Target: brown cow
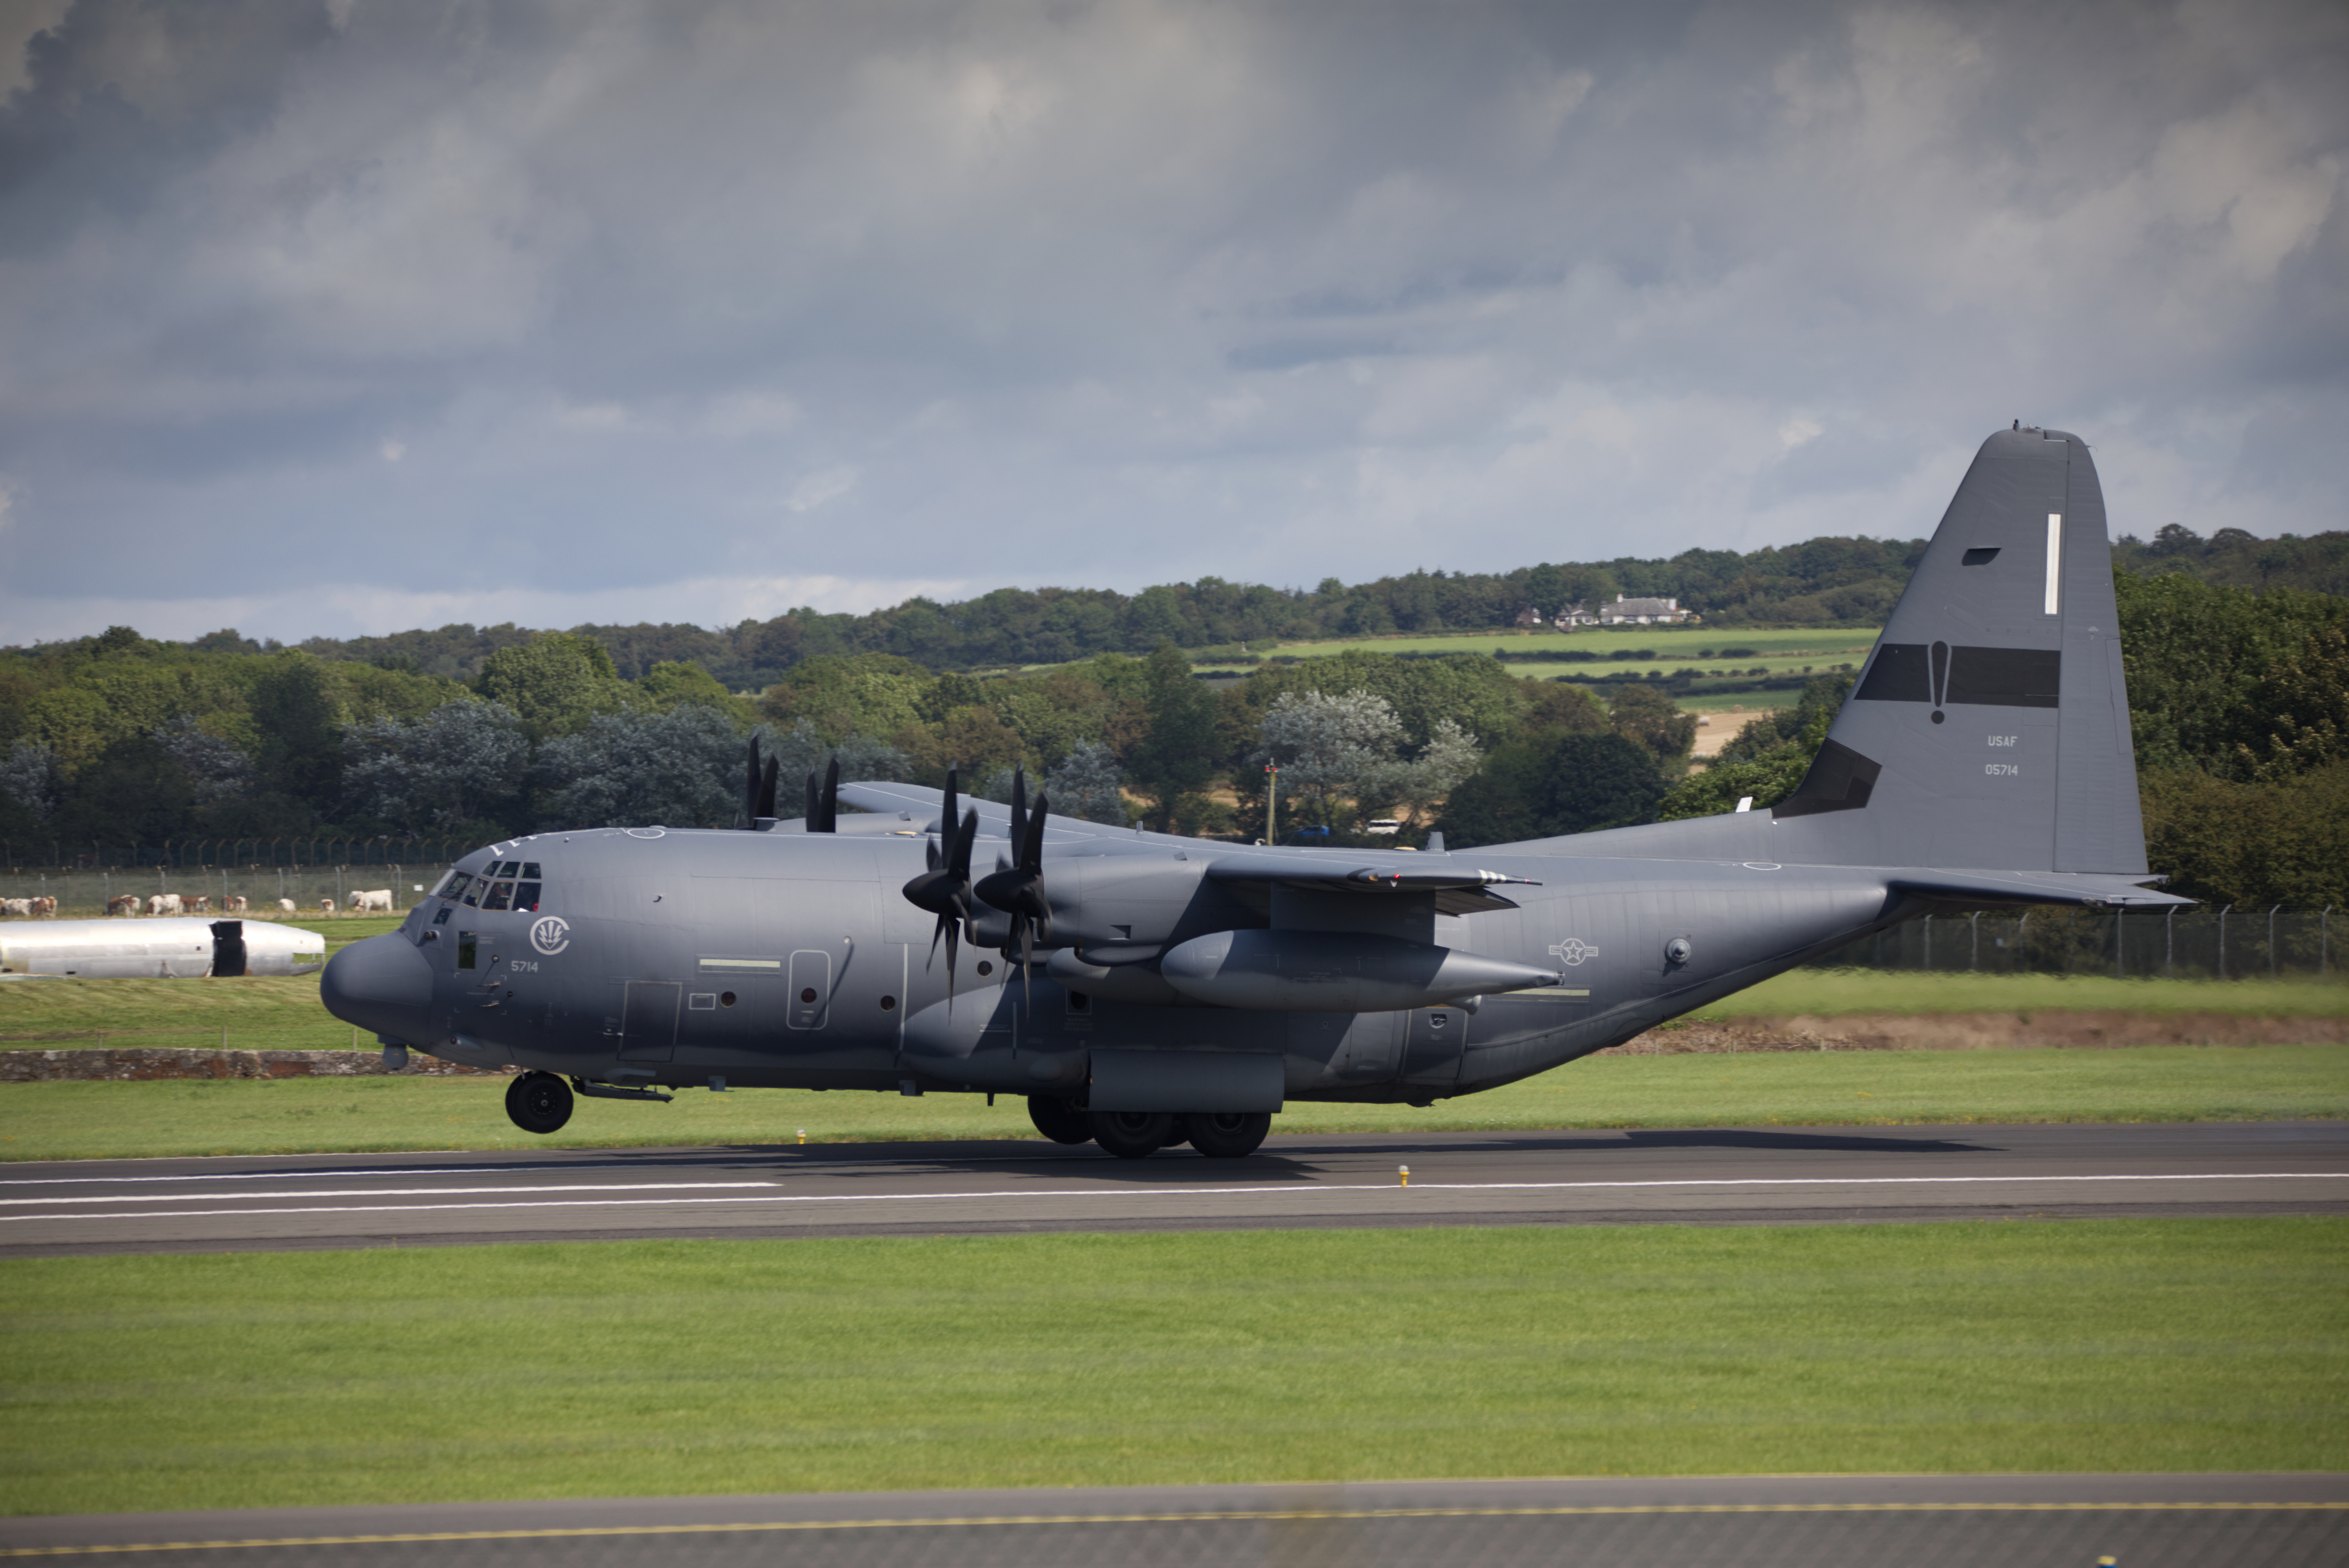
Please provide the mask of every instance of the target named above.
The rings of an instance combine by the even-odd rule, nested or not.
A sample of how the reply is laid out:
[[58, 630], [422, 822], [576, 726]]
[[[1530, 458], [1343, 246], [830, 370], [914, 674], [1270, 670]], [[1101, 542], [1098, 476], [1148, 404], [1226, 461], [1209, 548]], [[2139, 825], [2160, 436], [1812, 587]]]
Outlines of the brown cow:
[[119, 915], [135, 916], [140, 909], [141, 902], [138, 895], [125, 894], [113, 896], [109, 900], [106, 912], [109, 916]]

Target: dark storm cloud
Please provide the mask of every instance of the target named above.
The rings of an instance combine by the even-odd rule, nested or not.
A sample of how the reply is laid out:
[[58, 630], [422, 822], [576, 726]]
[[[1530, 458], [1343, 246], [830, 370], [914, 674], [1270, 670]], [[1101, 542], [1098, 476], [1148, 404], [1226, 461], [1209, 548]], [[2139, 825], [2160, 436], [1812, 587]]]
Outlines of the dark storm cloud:
[[2013, 415], [2081, 430], [2096, 445], [2117, 524], [2311, 530], [2337, 524], [2349, 426], [2348, 20], [2329, 5], [1259, 6], [1155, 3], [771, 5], [739, 0], [533, 4], [78, 0], [0, 40], [23, 58], [0, 129], [0, 638], [64, 634], [118, 617], [181, 634], [230, 620], [278, 635], [433, 619], [722, 618], [1007, 582], [1142, 583], [1206, 573], [1283, 581], [1930, 528], [1975, 441]]

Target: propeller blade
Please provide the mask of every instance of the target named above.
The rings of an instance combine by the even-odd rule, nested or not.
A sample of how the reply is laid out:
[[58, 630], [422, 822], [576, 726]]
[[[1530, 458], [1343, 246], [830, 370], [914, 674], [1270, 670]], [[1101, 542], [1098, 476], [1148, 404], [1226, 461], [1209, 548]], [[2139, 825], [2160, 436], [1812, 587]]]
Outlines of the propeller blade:
[[761, 769], [755, 808], [751, 814], [754, 821], [760, 819], [772, 820], [776, 815], [776, 802], [780, 759], [771, 756], [767, 758]]
[[822, 823], [819, 830], [829, 833], [836, 832], [837, 828], [840, 769], [837, 756], [834, 752], [828, 761], [820, 802]]
[[819, 830], [815, 824], [818, 812], [818, 794], [816, 775], [812, 769], [805, 779], [805, 831], [812, 832]]
[[758, 732], [754, 730], [749, 739], [746, 775], [741, 810], [738, 815], [736, 828], [746, 830], [752, 827], [757, 811], [761, 766], [761, 750]]
[[1024, 765], [1016, 767], [1011, 790], [1009, 828], [1007, 836], [1009, 851], [1016, 857], [1025, 832], [1027, 814]]

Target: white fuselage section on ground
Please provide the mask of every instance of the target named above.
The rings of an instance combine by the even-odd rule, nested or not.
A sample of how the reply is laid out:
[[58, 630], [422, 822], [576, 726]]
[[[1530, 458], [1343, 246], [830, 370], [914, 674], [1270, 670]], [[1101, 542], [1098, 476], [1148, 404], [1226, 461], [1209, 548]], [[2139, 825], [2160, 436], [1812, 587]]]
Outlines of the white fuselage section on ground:
[[[147, 919], [133, 924], [119, 920], [94, 919], [0, 927], [0, 973], [66, 975], [91, 978], [150, 978], [202, 977], [212, 973], [216, 943], [212, 919], [192, 917]], [[317, 933], [249, 919], [241, 923], [249, 975], [291, 975], [323, 963], [325, 941]]]

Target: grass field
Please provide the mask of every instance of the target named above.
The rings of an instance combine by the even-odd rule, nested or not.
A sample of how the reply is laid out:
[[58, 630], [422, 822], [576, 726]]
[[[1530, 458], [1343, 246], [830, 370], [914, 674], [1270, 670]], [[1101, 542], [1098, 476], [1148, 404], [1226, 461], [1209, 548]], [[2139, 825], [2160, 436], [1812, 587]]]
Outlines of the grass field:
[[1746, 647], [1755, 654], [1743, 662], [1750, 664], [1816, 655], [1837, 662], [1865, 655], [1881, 631], [1874, 626], [1753, 630], [1699, 626], [1583, 630], [1574, 633], [1500, 633], [1327, 640], [1280, 644], [1274, 654], [1302, 657], [1327, 656], [1353, 647], [1385, 653], [1475, 654], [1589, 651], [1603, 658], [1618, 648], [1654, 650], [1661, 657], [1680, 660], [1693, 659], [1701, 651]]
[[[1293, 1103], [1274, 1121], [1275, 1135], [1319, 1131], [1524, 1130], [1567, 1128], [2329, 1119], [2349, 1116], [2349, 1047], [2334, 1045], [1940, 1052], [1867, 1052], [1597, 1057], [1521, 1083], [1427, 1108]], [[515, 1130], [503, 1111], [504, 1078], [375, 1078], [0, 1084], [0, 1161], [408, 1150], [771, 1144], [792, 1142], [803, 1128], [812, 1142], [1035, 1137], [1021, 1101], [1006, 1096], [990, 1109], [982, 1097], [781, 1090], [684, 1091], [669, 1105], [581, 1101], [568, 1128], [544, 1140]]]
[[2349, 1443], [2349, 1221], [2319, 1218], [1754, 1228], [1555, 1228], [669, 1243], [25, 1260], [0, 1274], [0, 1330], [9, 1346], [0, 1435], [0, 1510], [26, 1513], [607, 1495], [1628, 1473], [2332, 1470]]
[[2025, 1016], [2042, 1011], [2078, 1009], [2245, 1014], [2265, 1016], [2337, 1016], [2349, 1013], [2349, 982], [2308, 980], [2220, 982], [2028, 974], [2014, 975], [1838, 969], [1805, 969], [1787, 972], [1697, 1012], [1696, 1018], [2013, 1011]]
[[[44, 980], [0, 985], [0, 1049], [93, 1046], [101, 1033], [114, 1045], [219, 1045], [240, 1049], [350, 1049], [354, 1031], [325, 1012], [317, 998], [317, 977], [311, 975], [215, 981]], [[2034, 1011], [2066, 1008], [2177, 1010], [2285, 1016], [2336, 1016], [2349, 1012], [2349, 983], [2145, 981], [2044, 975], [2010, 976], [1806, 970], [1782, 975], [1702, 1011], [1699, 1017], [1888, 1013]], [[342, 943], [395, 928], [397, 920], [326, 922], [330, 953]]]

